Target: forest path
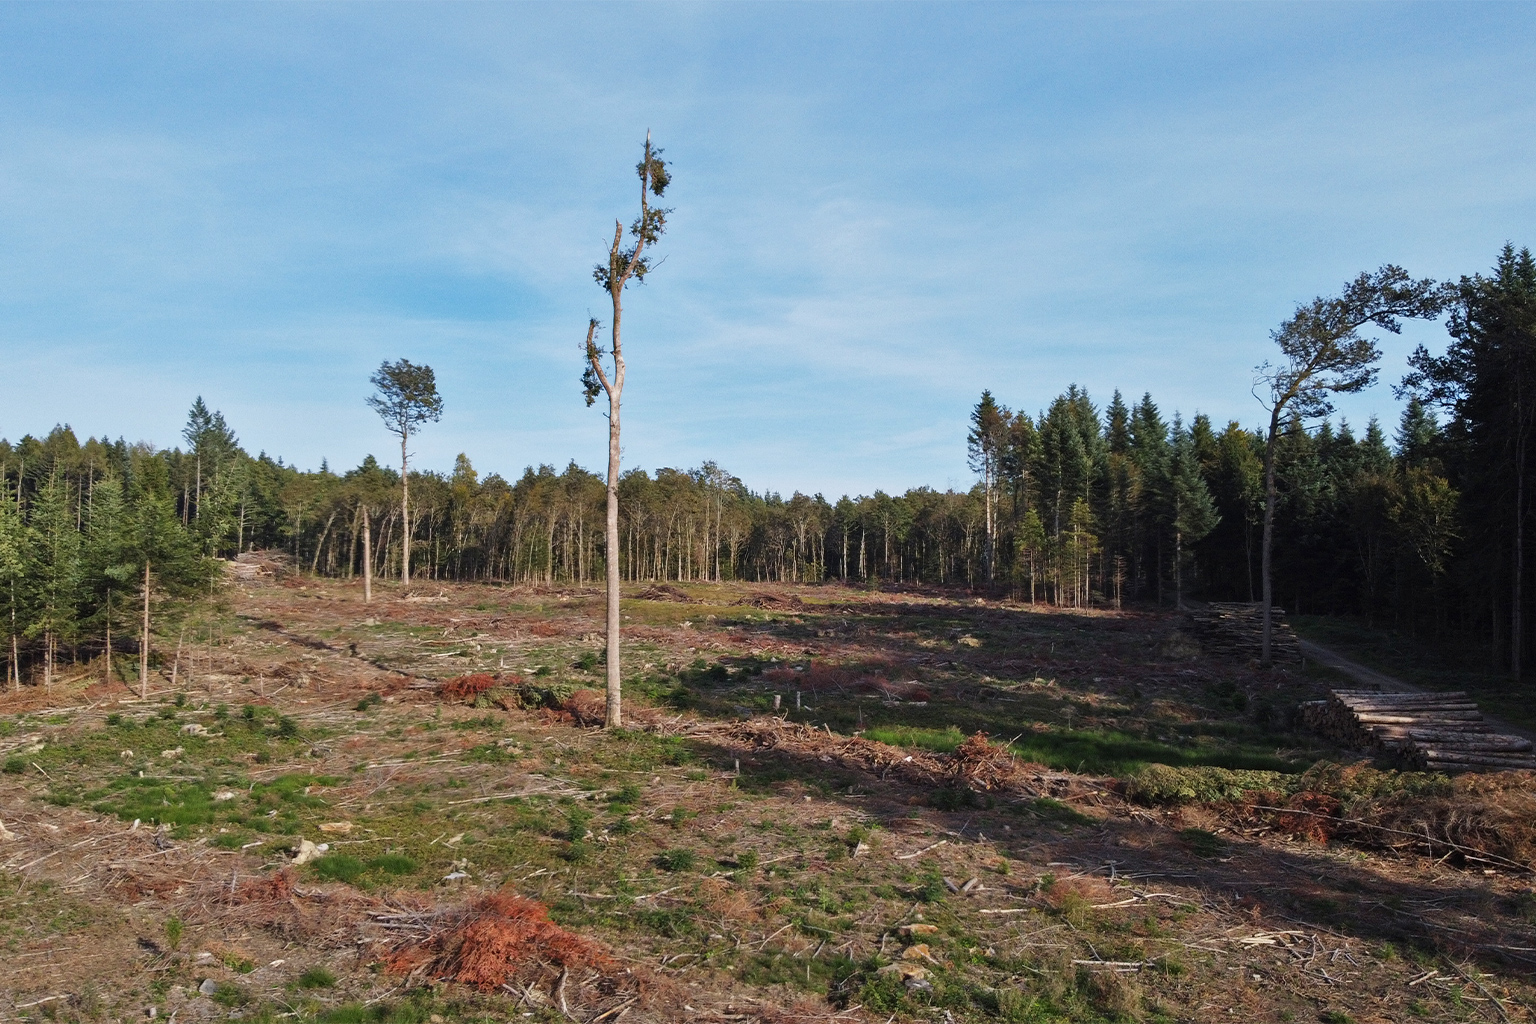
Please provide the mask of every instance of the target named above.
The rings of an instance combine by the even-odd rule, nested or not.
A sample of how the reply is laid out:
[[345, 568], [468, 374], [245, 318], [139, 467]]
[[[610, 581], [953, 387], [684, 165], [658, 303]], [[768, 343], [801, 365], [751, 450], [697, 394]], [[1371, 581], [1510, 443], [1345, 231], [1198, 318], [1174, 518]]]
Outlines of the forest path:
[[[1348, 676], [1364, 686], [1379, 688], [1382, 692], [1417, 693], [1433, 692], [1358, 663], [1314, 642], [1303, 639], [1299, 642], [1302, 656]], [[1525, 729], [1484, 713], [1483, 721], [1497, 731], [1536, 741], [1536, 731]]]

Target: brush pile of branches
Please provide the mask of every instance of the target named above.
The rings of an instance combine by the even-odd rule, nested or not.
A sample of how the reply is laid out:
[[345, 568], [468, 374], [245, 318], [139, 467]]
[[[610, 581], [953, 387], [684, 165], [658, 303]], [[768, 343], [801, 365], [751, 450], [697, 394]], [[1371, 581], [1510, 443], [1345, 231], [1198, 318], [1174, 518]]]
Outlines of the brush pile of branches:
[[568, 1016], [582, 1010], [584, 1019], [616, 1003], [633, 1002], [643, 996], [638, 975], [624, 968], [603, 946], [564, 929], [550, 920], [546, 906], [534, 900], [505, 891], [488, 895], [465, 905], [447, 908], [428, 915], [410, 914], [373, 915], [388, 930], [401, 935], [383, 959], [389, 971], [420, 981], [451, 981], [471, 986], [483, 992], [504, 991], [524, 998], [535, 1007], [547, 1005]]

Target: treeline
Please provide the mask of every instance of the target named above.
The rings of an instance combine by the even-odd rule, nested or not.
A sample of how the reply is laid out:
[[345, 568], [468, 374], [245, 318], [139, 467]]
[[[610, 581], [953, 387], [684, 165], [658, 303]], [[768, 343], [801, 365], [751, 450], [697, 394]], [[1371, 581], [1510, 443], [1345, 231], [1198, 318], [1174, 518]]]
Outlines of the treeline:
[[[621, 574], [627, 580], [730, 580], [965, 585], [1030, 601], [1077, 607], [1259, 597], [1265, 436], [1256, 429], [1163, 413], [1149, 394], [1130, 404], [1117, 391], [1102, 408], [1075, 385], [1035, 415], [1011, 411], [985, 392], [972, 417], [969, 451], [980, 481], [967, 493], [929, 489], [828, 500], [821, 495], [758, 493], [712, 462], [693, 470], [629, 470], [619, 483]], [[181, 447], [165, 450], [76, 436], [66, 427], [0, 447], [0, 571], [10, 665], [47, 663], [58, 648], [94, 650], [105, 641], [108, 594], [143, 597], [143, 566], [150, 565], [152, 593], [176, 600], [210, 579], [212, 560], [254, 549], [282, 549], [301, 570], [342, 578], [362, 574], [366, 549], [375, 577], [397, 576], [408, 543], [415, 580], [596, 583], [605, 571], [603, 479], [575, 465], [529, 467], [517, 481], [479, 474], [462, 454], [451, 473], [410, 472], [411, 536], [401, 535], [400, 474], [370, 458], [347, 472], [307, 471], [244, 450], [227, 422], [198, 399], [189, 415]], [[1373, 419], [1359, 435], [1347, 424], [1289, 418], [1279, 434], [1273, 577], [1277, 604], [1294, 612], [1355, 614], [1486, 642], [1490, 657], [1508, 665], [1528, 629], [1527, 479], [1536, 420], [1536, 268], [1528, 252], [1506, 249], [1493, 273], [1446, 286], [1451, 342], [1445, 356], [1417, 353], [1403, 391], [1411, 400], [1390, 438]]]
[[[1140, 601], [1174, 602], [1179, 594], [1250, 600], [1256, 587], [1263, 437], [1232, 422], [1218, 432], [1206, 416], [1168, 421], [1149, 395], [1129, 407], [1117, 392], [1101, 413], [1084, 390], [1072, 387], [1036, 417], [1011, 412], [984, 395], [971, 444], [984, 460], [983, 479], [969, 492], [917, 490], [828, 501], [820, 495], [757, 493], [711, 462], [696, 470], [630, 470], [620, 480], [621, 570], [627, 580], [937, 583], [1010, 591], [1025, 600], [1080, 606]], [[251, 550], [281, 549], [304, 571], [339, 577], [360, 576], [366, 546], [375, 577], [398, 577], [401, 551], [399, 474], [369, 458], [350, 472], [306, 471], [243, 450], [226, 422], [198, 401], [189, 418], [185, 447], [162, 451], [92, 438], [81, 444], [68, 427], [0, 447], [5, 492], [0, 535], [20, 539], [0, 551], [12, 658], [43, 658], [48, 644], [99, 650], [108, 627], [108, 592], [115, 590], [120, 634], [131, 623], [147, 560], [158, 593], [188, 593], [187, 580], [210, 578], [212, 560]], [[1346, 426], [1308, 431], [1296, 420], [1282, 442], [1277, 593], [1307, 612], [1436, 608], [1456, 532], [1456, 495], [1427, 456], [1445, 437], [1421, 404], [1413, 403], [1391, 448], [1374, 422], [1358, 440]], [[516, 482], [479, 475], [461, 454], [452, 473], [411, 472], [414, 579], [594, 584], [603, 574], [604, 481], [578, 466], [529, 468]], [[117, 537], [127, 522], [147, 538], [136, 548]]]

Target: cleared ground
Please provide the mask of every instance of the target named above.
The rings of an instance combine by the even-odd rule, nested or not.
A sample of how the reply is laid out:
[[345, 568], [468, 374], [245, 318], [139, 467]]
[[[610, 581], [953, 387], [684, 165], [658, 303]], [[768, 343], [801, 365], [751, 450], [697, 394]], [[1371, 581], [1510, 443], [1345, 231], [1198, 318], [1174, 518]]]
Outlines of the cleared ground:
[[[601, 595], [557, 588], [424, 587], [402, 596], [383, 586], [371, 606], [351, 584], [292, 578], [231, 587], [224, 608], [162, 646], [184, 645], [172, 688], [167, 664], [143, 701], [96, 662], [47, 694], [29, 689], [0, 704], [0, 1015], [9, 1020], [279, 1019], [332, 1021], [621, 1020], [1523, 1020], [1536, 1002], [1528, 776], [1462, 781], [1310, 767], [1349, 757], [1291, 729], [1297, 702], [1318, 695], [1327, 679], [1205, 659], [1170, 615], [1034, 609], [942, 593], [728, 585], [633, 586], [626, 601], [625, 671], [633, 728], [616, 736], [589, 726], [601, 680]], [[291, 862], [302, 839], [329, 849], [305, 864]]]

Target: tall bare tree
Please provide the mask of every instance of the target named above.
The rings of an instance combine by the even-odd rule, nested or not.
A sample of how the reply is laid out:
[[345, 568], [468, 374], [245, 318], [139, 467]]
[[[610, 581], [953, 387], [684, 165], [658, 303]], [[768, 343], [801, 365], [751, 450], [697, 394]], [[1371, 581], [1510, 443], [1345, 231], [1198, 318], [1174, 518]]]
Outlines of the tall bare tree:
[[614, 236], [605, 262], [594, 267], [594, 279], [609, 294], [612, 305], [610, 345], [606, 351], [595, 340], [601, 324], [596, 318], [590, 319], [584, 348], [585, 364], [582, 380], [586, 402], [591, 407], [600, 393], [608, 395], [609, 438], [606, 519], [606, 728], [622, 727], [620, 652], [620, 546], [619, 541], [620, 405], [626, 370], [621, 338], [622, 295], [629, 281], [643, 282], [653, 265], [645, 247], [656, 243], [664, 231], [669, 210], [650, 206], [650, 196], [661, 197], [670, 183], [670, 175], [660, 149], [653, 147], [648, 131], [637, 173], [640, 180], [640, 213], [629, 229], [632, 242], [626, 247], [623, 223], [616, 220]]
[[967, 437], [970, 468], [983, 475], [985, 504], [985, 528], [984, 569], [988, 586], [995, 581], [996, 514], [994, 501], [998, 479], [999, 460], [1005, 443], [1010, 418], [1008, 410], [999, 406], [989, 390], [984, 390], [971, 416], [972, 428]]
[[1265, 502], [1262, 547], [1262, 584], [1263, 630], [1261, 664], [1271, 665], [1272, 615], [1272, 538], [1276, 499], [1275, 463], [1279, 436], [1289, 414], [1305, 419], [1326, 416], [1333, 411], [1333, 395], [1359, 392], [1376, 381], [1380, 352], [1375, 341], [1357, 334], [1368, 323], [1395, 334], [1401, 331], [1401, 318], [1434, 318], [1448, 301], [1444, 291], [1428, 278], [1414, 282], [1402, 268], [1388, 264], [1373, 274], [1362, 273], [1336, 297], [1319, 297], [1302, 306], [1271, 335], [1283, 354], [1281, 362], [1262, 364], [1256, 371], [1253, 392], [1271, 413], [1264, 458]]
[[440, 420], [444, 404], [435, 387], [435, 374], [430, 366], [413, 364], [408, 360], [402, 359], [396, 362], [384, 361], [370, 379], [378, 392], [367, 398], [367, 403], [379, 414], [391, 431], [399, 435], [401, 443], [402, 527], [401, 585], [410, 584], [410, 554], [412, 537], [409, 510], [408, 442], [411, 435], [425, 422]]

